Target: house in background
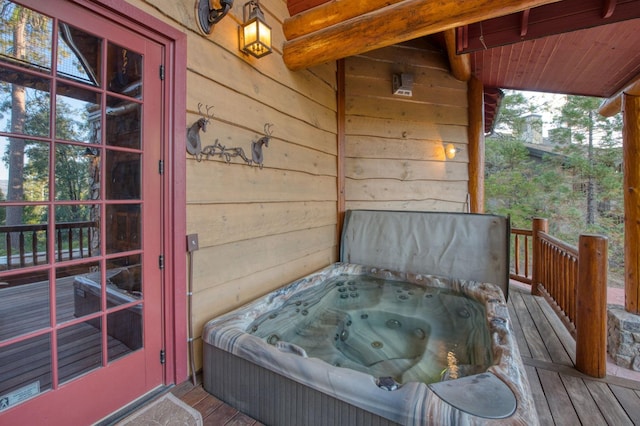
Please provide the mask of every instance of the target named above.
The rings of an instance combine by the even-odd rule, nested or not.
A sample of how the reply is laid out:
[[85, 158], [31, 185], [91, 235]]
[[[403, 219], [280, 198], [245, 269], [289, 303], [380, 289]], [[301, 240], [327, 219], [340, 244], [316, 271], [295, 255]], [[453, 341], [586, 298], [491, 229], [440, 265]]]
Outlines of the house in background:
[[[206, 321], [336, 261], [343, 213], [348, 209], [373, 209], [472, 212], [483, 211], [483, 131], [491, 128], [500, 87], [608, 97], [615, 108], [621, 90], [630, 86], [640, 72], [637, 36], [640, 25], [638, 1], [504, 1], [490, 5], [481, 1], [371, 1], [356, 5], [320, 0], [264, 0], [259, 4], [272, 31], [273, 53], [258, 59], [238, 50], [238, 26], [243, 23], [243, 2], [230, 3], [230, 11], [206, 35], [199, 25], [195, 0], [23, 0], [3, 1], [0, 49], [0, 93], [6, 106], [0, 126], [0, 146], [11, 155], [0, 164], [0, 180], [8, 180], [6, 199], [0, 205], [4, 263], [0, 267], [0, 389], [0, 424], [86, 424], [95, 422], [148, 394], [189, 379], [189, 340], [193, 339], [196, 371], [202, 367], [200, 331]], [[237, 156], [193, 155], [187, 130], [203, 118], [205, 126], [194, 128], [204, 153], [212, 145], [251, 158], [252, 143], [269, 135], [269, 144], [262, 146], [261, 166]], [[411, 75], [411, 86], [399, 95], [393, 80]], [[638, 310], [638, 283], [627, 285], [635, 297], [627, 310]], [[638, 115], [637, 106], [626, 108], [631, 120]]]

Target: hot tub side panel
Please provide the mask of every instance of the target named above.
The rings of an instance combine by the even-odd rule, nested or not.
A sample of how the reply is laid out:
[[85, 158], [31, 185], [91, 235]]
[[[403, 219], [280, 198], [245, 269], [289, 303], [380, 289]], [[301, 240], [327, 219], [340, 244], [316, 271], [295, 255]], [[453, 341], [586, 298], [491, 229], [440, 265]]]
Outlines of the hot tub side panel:
[[267, 425], [290, 426], [324, 426], [328, 425], [343, 426], [393, 426], [399, 424], [371, 413], [289, 379], [251, 362], [208, 344], [204, 344], [204, 365], [209, 366], [203, 370], [203, 383], [205, 390], [242, 412]]

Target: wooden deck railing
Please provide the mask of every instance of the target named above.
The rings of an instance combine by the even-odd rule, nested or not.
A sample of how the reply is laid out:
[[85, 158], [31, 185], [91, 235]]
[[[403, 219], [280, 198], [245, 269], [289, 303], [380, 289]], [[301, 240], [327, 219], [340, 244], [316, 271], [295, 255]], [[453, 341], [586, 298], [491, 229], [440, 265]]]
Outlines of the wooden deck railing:
[[576, 340], [576, 368], [583, 373], [596, 377], [604, 377], [606, 373], [606, 315], [607, 259], [607, 238], [597, 235], [580, 235], [578, 247], [572, 246], [548, 234], [548, 223], [546, 219], [533, 219], [532, 230], [512, 229], [513, 261], [511, 267], [511, 278], [531, 285], [531, 294], [544, 296]]
[[[47, 262], [49, 258], [47, 232], [47, 224], [0, 226], [0, 241], [4, 242], [3, 246], [4, 252], [0, 256], [0, 270], [36, 265]], [[56, 238], [56, 248], [55, 253], [57, 261], [88, 257], [92, 256], [92, 235], [91, 230], [96, 227], [95, 222], [89, 221], [82, 222], [57, 223], [55, 228]]]
[[512, 250], [510, 274], [510, 278], [517, 281], [530, 285], [531, 285], [532, 259], [532, 229], [511, 228], [511, 244]]

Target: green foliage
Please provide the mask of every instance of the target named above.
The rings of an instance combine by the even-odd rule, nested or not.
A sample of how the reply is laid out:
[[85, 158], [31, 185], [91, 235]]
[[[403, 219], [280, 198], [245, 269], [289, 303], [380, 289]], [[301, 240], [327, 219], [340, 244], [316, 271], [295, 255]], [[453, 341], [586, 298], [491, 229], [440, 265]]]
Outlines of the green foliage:
[[[553, 122], [561, 127], [552, 134], [558, 140], [554, 150], [549, 147], [550, 154], [537, 161], [533, 160], [523, 139], [524, 115], [537, 112], [537, 106], [520, 93], [507, 93], [503, 101], [494, 134], [486, 138], [485, 162], [485, 186], [486, 212], [511, 216], [513, 227], [530, 228], [532, 219], [536, 217], [548, 218], [552, 235], [571, 244], [576, 245], [580, 234], [595, 233], [607, 236], [609, 240], [609, 261], [613, 268], [622, 268], [624, 259], [623, 197], [621, 163], [621, 131], [622, 125], [620, 117], [606, 119], [595, 112], [600, 104], [600, 99], [572, 96], [567, 96], [563, 105], [553, 112]], [[593, 223], [588, 223], [589, 198], [597, 209]]]

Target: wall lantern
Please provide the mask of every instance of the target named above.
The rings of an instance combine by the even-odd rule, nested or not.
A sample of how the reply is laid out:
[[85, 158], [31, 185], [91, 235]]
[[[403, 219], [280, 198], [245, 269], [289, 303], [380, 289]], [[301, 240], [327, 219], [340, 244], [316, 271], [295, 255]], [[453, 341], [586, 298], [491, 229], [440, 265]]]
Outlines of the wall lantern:
[[213, 26], [225, 17], [233, 5], [233, 0], [219, 0], [220, 7], [219, 9], [211, 8], [210, 4], [210, 0], [197, 0], [196, 6], [197, 20], [201, 30], [206, 34], [210, 34]]
[[252, 0], [244, 4], [243, 11], [243, 23], [239, 28], [239, 36], [240, 50], [257, 58], [265, 56], [272, 53], [271, 38], [271, 28], [267, 25], [262, 11], [257, 0]]
[[453, 144], [447, 144], [445, 148], [445, 156], [449, 159], [454, 159], [457, 153], [458, 151], [459, 153], [460, 149], [455, 147]]

